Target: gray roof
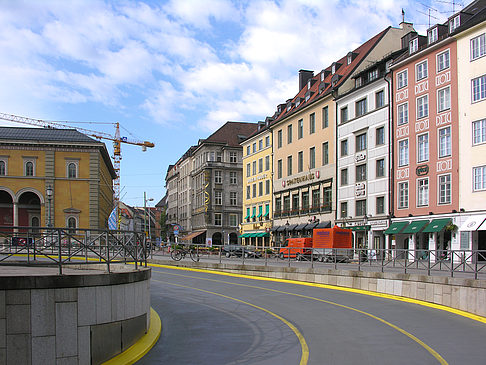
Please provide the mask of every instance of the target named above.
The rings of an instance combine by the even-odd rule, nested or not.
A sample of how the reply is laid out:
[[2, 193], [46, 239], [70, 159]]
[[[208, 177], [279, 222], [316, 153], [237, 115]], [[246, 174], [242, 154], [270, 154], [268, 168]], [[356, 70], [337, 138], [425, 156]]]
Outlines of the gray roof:
[[65, 129], [43, 128], [34, 128], [12, 127], [0, 127], [0, 140], [11, 140], [57, 142], [69, 142], [92, 143], [100, 143], [100, 142], [81, 133], [74, 129]]

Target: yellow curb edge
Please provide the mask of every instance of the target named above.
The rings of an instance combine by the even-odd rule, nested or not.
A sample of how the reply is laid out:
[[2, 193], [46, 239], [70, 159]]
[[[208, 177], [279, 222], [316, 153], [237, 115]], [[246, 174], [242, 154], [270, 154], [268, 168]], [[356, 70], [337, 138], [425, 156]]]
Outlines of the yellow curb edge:
[[143, 336], [134, 344], [125, 351], [107, 361], [102, 364], [105, 365], [114, 365], [127, 364], [125, 365], [133, 364], [140, 359], [151, 350], [158, 340], [160, 336], [162, 328], [160, 318], [157, 312], [152, 308], [150, 308], [150, 325], [147, 333]]

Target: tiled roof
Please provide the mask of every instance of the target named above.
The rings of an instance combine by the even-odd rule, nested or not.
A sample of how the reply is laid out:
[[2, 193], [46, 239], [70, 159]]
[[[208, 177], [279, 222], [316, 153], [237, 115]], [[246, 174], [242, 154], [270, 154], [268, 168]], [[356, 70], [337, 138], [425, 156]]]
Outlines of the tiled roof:
[[[329, 94], [332, 90], [338, 88], [350, 75], [372, 49], [391, 27], [387, 28], [364, 43], [352, 52], [354, 56], [351, 63], [347, 65], [347, 55], [343, 57], [326, 68], [310, 79], [313, 84], [309, 90], [307, 88], [307, 84], [303, 87], [295, 97], [287, 101], [292, 103], [292, 107], [287, 111], [287, 102], [282, 110], [274, 115], [275, 119], [272, 124], [277, 123], [295, 112], [316, 101], [324, 96]], [[337, 68], [334, 75], [330, 72], [333, 64], [340, 64]], [[306, 101], [306, 95], [308, 90], [311, 94], [310, 98]], [[333, 77], [338, 78], [333, 87], [332, 82]], [[297, 107], [295, 102], [300, 98], [300, 102]], [[322, 82], [321, 80], [321, 74], [325, 73]]]
[[43, 128], [34, 128], [12, 127], [0, 127], [0, 140], [9, 140], [55, 142], [70, 142], [93, 143], [99, 144], [100, 142], [81, 133], [74, 129], [65, 129]]
[[215, 132], [206, 139], [202, 140], [202, 142], [221, 143], [225, 144], [232, 147], [241, 147], [240, 144], [241, 141], [254, 133], [257, 129], [258, 125], [257, 123], [239, 122], [227, 122]]

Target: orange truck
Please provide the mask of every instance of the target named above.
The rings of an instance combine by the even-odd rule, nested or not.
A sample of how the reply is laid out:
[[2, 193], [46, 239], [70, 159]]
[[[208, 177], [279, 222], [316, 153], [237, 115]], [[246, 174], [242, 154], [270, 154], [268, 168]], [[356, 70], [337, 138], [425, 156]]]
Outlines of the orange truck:
[[348, 261], [352, 256], [352, 231], [349, 229], [345, 229], [335, 226], [332, 228], [314, 229], [311, 237], [288, 238], [278, 252], [281, 259], [288, 258], [294, 258], [298, 260], [303, 259], [310, 259], [313, 255], [312, 259], [319, 261]]

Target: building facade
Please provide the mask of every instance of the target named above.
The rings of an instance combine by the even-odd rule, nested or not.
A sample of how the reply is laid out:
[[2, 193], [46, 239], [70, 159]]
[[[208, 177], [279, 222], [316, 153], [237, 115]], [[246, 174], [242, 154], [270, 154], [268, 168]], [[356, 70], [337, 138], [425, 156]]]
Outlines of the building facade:
[[271, 120], [271, 118], [267, 118], [266, 122], [259, 122], [257, 132], [241, 143], [243, 150], [243, 218], [240, 231], [243, 244], [259, 247], [269, 247], [274, 244], [270, 239], [270, 232], [272, 227], [273, 209], [273, 202], [272, 195], [273, 189], [272, 182], [272, 134], [269, 128]]
[[12, 226], [45, 226], [98, 229], [107, 229], [108, 217], [113, 208], [113, 181], [117, 176], [104, 144], [86, 136], [78, 131], [69, 129], [0, 127], [0, 198], [1, 204], [0, 213], [1, 225]]

